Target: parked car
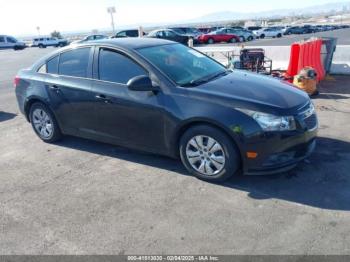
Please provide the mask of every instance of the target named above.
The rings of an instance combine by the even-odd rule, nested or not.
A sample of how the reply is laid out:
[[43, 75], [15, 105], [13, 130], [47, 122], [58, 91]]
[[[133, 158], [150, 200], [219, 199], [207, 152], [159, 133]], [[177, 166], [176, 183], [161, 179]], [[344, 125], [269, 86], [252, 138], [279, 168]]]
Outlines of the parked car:
[[252, 31], [256, 31], [261, 29], [264, 27], [258, 26], [251, 26], [247, 27], [247, 30]]
[[284, 35], [285, 31], [291, 26], [273, 26], [269, 28], [271, 28], [278, 29], [276, 30], [281, 30]]
[[[134, 29], [130, 30], [126, 30], [120, 31], [114, 36], [111, 38], [116, 38], [133, 37], [139, 37], [139, 31], [137, 29]], [[145, 35], [145, 33], [142, 34]]]
[[76, 44], [92, 41], [105, 39], [110, 38], [106, 35], [98, 34], [92, 34], [94, 35], [89, 35], [80, 40], [79, 40], [72, 42], [72, 44]]
[[25, 43], [17, 40], [17, 39], [11, 36], [5, 35], [0, 35], [0, 49], [8, 49], [21, 50], [27, 47]]
[[252, 32], [256, 35], [256, 37], [261, 38], [270, 37], [274, 37], [272, 38], [278, 37], [278, 38], [282, 37], [283, 33], [281, 29], [271, 28], [265, 28], [258, 30]]
[[200, 43], [214, 44], [212, 43], [223, 42], [233, 43], [240, 42], [240, 40], [238, 36], [234, 34], [228, 33], [225, 32], [225, 29], [221, 29], [221, 30], [214, 31], [207, 34], [203, 34], [197, 38]]
[[193, 38], [194, 39], [199, 38], [197, 37], [204, 33], [195, 28], [189, 27], [172, 27], [168, 29], [170, 29], [178, 33], [179, 34], [185, 35]]
[[201, 53], [184, 45], [164, 40], [145, 38], [125, 38], [123, 39], [112, 39], [66, 47], [50, 54], [38, 61], [30, 68], [19, 71], [14, 81], [17, 100], [20, 110], [31, 124], [36, 134], [44, 141], [50, 143], [57, 141], [64, 135], [72, 135], [164, 155], [181, 159], [188, 171], [199, 178], [211, 181], [221, 181], [229, 178], [241, 170], [246, 174], [264, 174], [286, 171], [308, 156], [314, 150], [318, 123], [313, 104], [306, 93], [280, 80], [239, 70], [229, 71], [221, 64]]
[[306, 34], [315, 33], [319, 31], [317, 27], [310, 25], [304, 25], [303, 27], [305, 31]]
[[225, 32], [229, 34], [233, 34], [238, 36], [240, 41], [240, 42], [251, 41], [255, 39], [256, 37], [253, 33], [253, 32], [243, 29], [227, 28], [225, 28], [224, 31]]
[[146, 37], [155, 38], [157, 38], [169, 40], [181, 43], [187, 45], [189, 38], [188, 36], [184, 35], [178, 33], [173, 30], [169, 29], [161, 29], [159, 30], [155, 30], [150, 32]]
[[34, 47], [45, 48], [49, 46], [62, 47], [66, 46], [68, 43], [69, 42], [65, 39], [59, 39], [55, 37], [42, 37], [38, 38], [34, 38], [32, 42], [31, 47]]
[[284, 32], [285, 35], [298, 34], [303, 34], [307, 33], [307, 32], [306, 28], [298, 26], [294, 26], [289, 28]]

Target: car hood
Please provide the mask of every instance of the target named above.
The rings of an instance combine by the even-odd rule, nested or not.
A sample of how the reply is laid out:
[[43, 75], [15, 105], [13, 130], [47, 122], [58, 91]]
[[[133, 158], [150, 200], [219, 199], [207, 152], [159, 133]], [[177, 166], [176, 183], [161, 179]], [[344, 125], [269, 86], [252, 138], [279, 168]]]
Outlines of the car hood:
[[214, 101], [232, 105], [233, 107], [244, 108], [252, 110], [257, 110], [269, 113], [280, 114], [295, 114], [295, 111], [308, 104], [310, 99], [306, 93], [298, 89], [290, 84], [274, 78], [244, 71], [239, 70], [235, 70], [232, 73], [194, 88], [193, 91], [197, 94], [212, 101]]

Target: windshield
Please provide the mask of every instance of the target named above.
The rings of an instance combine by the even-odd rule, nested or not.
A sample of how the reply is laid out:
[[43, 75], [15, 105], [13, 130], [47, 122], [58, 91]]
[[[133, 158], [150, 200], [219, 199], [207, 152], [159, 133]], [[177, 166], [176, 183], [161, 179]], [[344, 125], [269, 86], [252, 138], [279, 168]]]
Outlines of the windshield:
[[209, 81], [218, 76], [226, 73], [227, 71], [225, 67], [204, 55], [181, 44], [170, 44], [172, 45], [167, 45], [143, 48], [138, 50], [144, 57], [156, 66], [171, 79], [177, 84], [181, 86], [195, 86]]

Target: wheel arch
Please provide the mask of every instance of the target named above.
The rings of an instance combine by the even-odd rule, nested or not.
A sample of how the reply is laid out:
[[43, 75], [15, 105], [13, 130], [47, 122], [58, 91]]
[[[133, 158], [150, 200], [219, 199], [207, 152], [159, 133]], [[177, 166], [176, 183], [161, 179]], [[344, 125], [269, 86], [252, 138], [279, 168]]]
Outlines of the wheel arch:
[[28, 122], [30, 122], [30, 118], [29, 115], [31, 106], [35, 103], [41, 103], [43, 104], [50, 109], [51, 112], [55, 117], [57, 121], [57, 118], [55, 114], [48, 103], [43, 99], [38, 97], [33, 97], [29, 99], [25, 102], [24, 109], [25, 116]]
[[198, 118], [194, 118], [196, 119], [191, 119], [184, 122], [177, 128], [173, 145], [173, 150], [174, 156], [178, 157], [179, 155], [179, 150], [180, 140], [184, 133], [191, 128], [195, 126], [203, 125], [207, 125], [217, 129], [221, 131], [225, 134], [226, 134], [238, 151], [241, 159], [241, 162], [243, 165], [242, 160], [242, 152], [240, 147], [236, 140], [239, 138], [235, 137], [235, 136], [233, 132], [229, 132], [231, 131], [223, 125], [216, 121], [215, 121], [208, 119]]

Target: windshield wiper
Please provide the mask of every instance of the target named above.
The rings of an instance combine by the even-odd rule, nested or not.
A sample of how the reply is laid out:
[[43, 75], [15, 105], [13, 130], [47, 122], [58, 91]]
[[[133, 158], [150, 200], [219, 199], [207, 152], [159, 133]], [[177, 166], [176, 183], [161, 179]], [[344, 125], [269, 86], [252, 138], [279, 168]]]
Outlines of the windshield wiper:
[[180, 86], [187, 87], [192, 87], [200, 85], [208, 82], [213, 80], [218, 77], [226, 75], [230, 72], [232, 72], [229, 70], [224, 70], [226, 71], [222, 71], [211, 74], [195, 80], [193, 80], [189, 82], [182, 85]]

